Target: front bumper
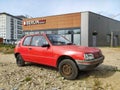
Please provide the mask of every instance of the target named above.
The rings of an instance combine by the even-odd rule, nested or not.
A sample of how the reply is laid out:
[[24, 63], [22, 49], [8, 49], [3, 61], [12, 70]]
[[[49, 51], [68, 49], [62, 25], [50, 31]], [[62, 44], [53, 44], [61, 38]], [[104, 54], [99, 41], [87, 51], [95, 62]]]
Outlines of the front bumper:
[[104, 58], [104, 56], [101, 57], [93, 60], [88, 61], [82, 60], [76, 60], [76, 62], [78, 66], [79, 70], [92, 70], [93, 69], [103, 62]]

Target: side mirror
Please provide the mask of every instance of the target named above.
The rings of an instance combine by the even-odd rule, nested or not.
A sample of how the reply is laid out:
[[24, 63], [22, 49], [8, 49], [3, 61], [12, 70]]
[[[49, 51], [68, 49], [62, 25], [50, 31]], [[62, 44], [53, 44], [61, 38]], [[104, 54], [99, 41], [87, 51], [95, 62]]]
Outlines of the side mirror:
[[42, 47], [50, 47], [50, 45], [48, 44], [43, 44]]

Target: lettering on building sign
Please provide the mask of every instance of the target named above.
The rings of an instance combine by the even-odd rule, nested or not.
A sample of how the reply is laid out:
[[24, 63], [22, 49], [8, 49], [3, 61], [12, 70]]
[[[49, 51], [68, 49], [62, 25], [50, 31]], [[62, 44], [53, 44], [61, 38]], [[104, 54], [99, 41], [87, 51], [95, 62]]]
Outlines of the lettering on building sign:
[[23, 23], [25, 26], [30, 25], [41, 24], [45, 24], [46, 23], [46, 19], [42, 19], [44, 20], [38, 20], [28, 21], [24, 21]]

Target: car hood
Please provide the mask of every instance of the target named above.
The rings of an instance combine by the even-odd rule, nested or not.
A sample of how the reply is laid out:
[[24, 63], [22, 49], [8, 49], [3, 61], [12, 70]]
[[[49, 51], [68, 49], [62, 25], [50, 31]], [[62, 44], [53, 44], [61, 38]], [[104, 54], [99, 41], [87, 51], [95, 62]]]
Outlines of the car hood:
[[99, 52], [100, 50], [100, 49], [92, 47], [81, 46], [73, 45], [67, 45], [65, 46], [57, 46], [59, 50], [66, 51], [72, 51], [77, 52], [90, 53]]

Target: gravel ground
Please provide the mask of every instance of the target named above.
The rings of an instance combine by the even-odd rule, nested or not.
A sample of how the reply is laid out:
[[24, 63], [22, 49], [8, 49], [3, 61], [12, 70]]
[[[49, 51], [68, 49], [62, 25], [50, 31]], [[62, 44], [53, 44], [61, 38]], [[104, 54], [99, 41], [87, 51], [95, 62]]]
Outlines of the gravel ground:
[[105, 56], [105, 60], [103, 64], [99, 66], [95, 69], [91, 71], [84, 72], [80, 72], [78, 79], [74, 80], [67, 80], [60, 76], [59, 72], [54, 68], [46, 66], [28, 63], [27, 64], [26, 66], [22, 67], [18, 67], [15, 62], [15, 59], [13, 54], [9, 54], [3, 55], [5, 54], [0, 54], [0, 90], [120, 90], [120, 48], [101, 48], [102, 51]]

